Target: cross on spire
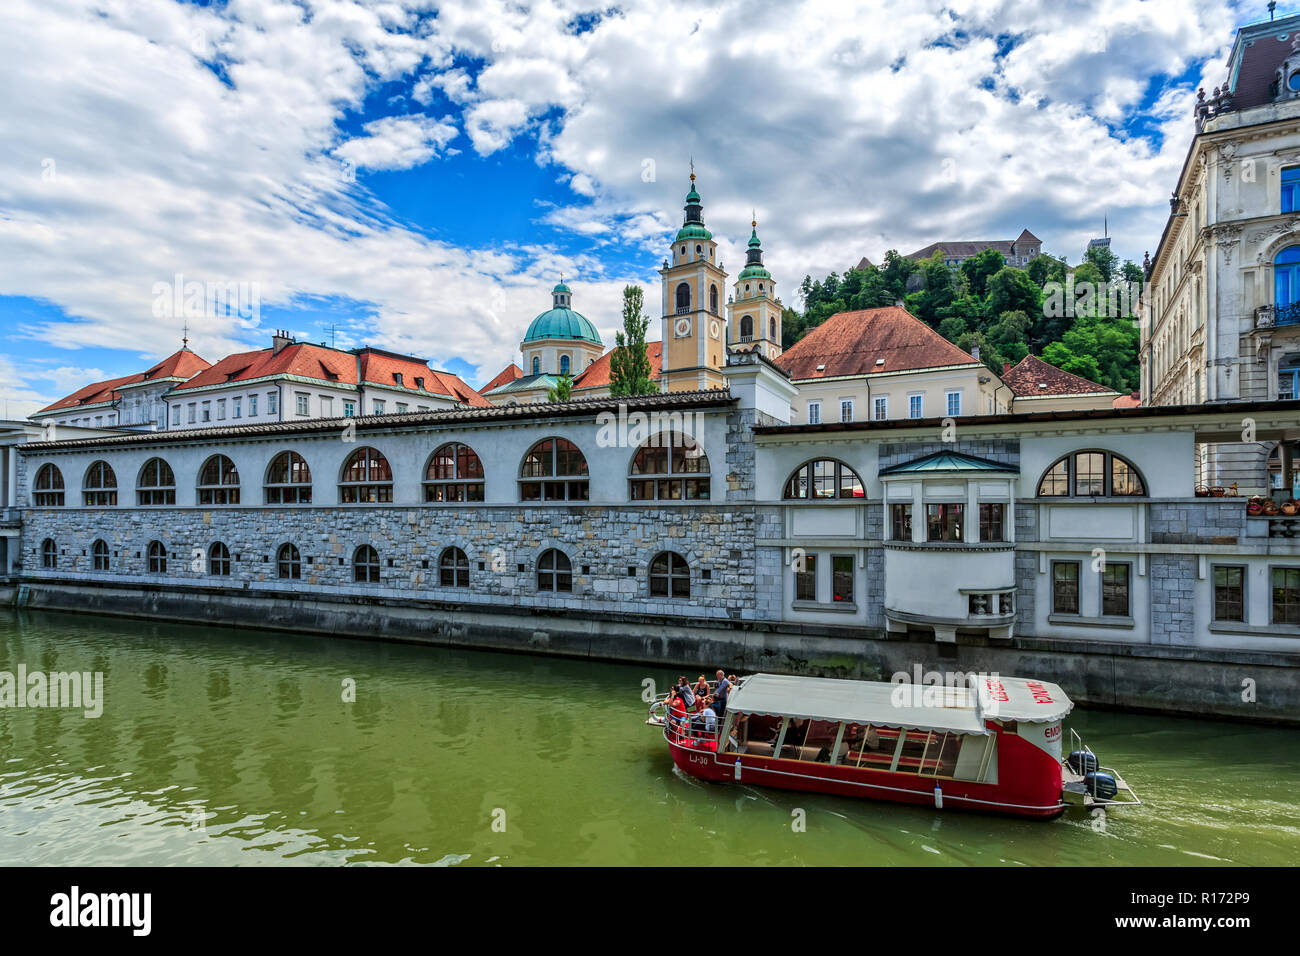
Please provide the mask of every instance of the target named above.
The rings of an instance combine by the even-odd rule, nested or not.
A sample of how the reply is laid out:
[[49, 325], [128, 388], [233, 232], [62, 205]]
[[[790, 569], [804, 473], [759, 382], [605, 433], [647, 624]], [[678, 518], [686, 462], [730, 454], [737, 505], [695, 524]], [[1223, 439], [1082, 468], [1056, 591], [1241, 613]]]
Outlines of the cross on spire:
[[188, 349], [188, 322], [186, 321], [183, 326], [183, 349]]

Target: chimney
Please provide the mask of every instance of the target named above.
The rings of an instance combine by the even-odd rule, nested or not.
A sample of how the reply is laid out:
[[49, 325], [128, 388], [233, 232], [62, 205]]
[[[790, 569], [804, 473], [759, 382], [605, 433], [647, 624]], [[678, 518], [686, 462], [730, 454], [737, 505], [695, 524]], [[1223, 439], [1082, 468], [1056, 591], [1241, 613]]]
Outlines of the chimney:
[[901, 298], [897, 298], [894, 303], [895, 307], [902, 308], [904, 307], [904, 300]]
[[980, 355], [980, 351], [978, 343], [974, 343], [971, 348], [971, 354], [973, 358], [977, 361], [979, 361]]
[[273, 354], [277, 354], [287, 345], [292, 344], [293, 340], [287, 331], [281, 330], [277, 330], [273, 337]]
[[1003, 375], [1004, 377], [1010, 372], [1013, 367], [1012, 363], [1008, 362], [1003, 362]]

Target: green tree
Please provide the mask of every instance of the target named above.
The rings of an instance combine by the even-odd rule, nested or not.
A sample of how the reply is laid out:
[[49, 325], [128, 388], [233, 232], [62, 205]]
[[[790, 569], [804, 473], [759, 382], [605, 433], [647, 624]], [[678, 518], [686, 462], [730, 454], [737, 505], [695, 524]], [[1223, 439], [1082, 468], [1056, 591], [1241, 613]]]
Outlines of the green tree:
[[1123, 318], [1081, 318], [1062, 335], [1061, 341], [1049, 343], [1042, 351], [1042, 359], [1064, 370], [1107, 386], [1126, 395], [1138, 387], [1138, 361], [1139, 331], [1130, 320]]
[[554, 386], [548, 390], [548, 402], [565, 402], [570, 400], [573, 383], [573, 379], [570, 375], [566, 373], [559, 378]]
[[1067, 269], [1066, 263], [1061, 259], [1045, 254], [1040, 254], [1026, 264], [1026, 270], [1029, 274], [1031, 279], [1041, 288], [1048, 282], [1064, 282]]
[[952, 269], [944, 263], [940, 252], [936, 251], [933, 256], [919, 264], [919, 270], [923, 280], [923, 288], [904, 297], [908, 310], [932, 327], [936, 327], [958, 295], [958, 285]]
[[1017, 311], [1030, 315], [1041, 313], [1042, 306], [1042, 288], [1033, 281], [1028, 271], [1008, 266], [1001, 269], [987, 280], [986, 314], [999, 316], [1006, 312]]
[[1117, 255], [1104, 245], [1091, 245], [1085, 250], [1084, 259], [1085, 263], [1092, 263], [1102, 275], [1103, 280], [1108, 282], [1114, 277], [1119, 264]]
[[646, 338], [649, 320], [643, 313], [643, 292], [639, 286], [628, 286], [624, 288], [623, 330], [616, 333], [616, 346], [610, 358], [611, 373], [610, 392], [612, 397], [624, 397], [655, 393], [658, 389], [651, 377], [651, 366], [648, 356]]
[[966, 277], [971, 294], [982, 297], [986, 294], [986, 286], [989, 279], [1005, 266], [1005, 257], [995, 249], [987, 249], [963, 261], [959, 267], [962, 274]]

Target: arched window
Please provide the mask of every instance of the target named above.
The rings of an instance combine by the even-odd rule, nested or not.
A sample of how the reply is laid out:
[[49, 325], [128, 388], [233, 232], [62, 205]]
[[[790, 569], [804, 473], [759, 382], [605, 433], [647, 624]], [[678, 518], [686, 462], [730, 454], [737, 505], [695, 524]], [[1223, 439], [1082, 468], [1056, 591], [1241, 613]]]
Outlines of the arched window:
[[456, 547], [447, 547], [440, 555], [439, 562], [440, 584], [444, 587], [469, 587], [469, 565], [467, 557], [464, 551]]
[[312, 479], [309, 467], [302, 456], [292, 451], [285, 451], [275, 456], [268, 467], [264, 489], [266, 504], [309, 504], [312, 500]]
[[863, 498], [865, 493], [861, 479], [849, 466], [835, 459], [821, 459], [808, 462], [796, 469], [786, 484], [783, 497], [787, 499], [814, 499]]
[[33, 503], [35, 507], [44, 507], [63, 506], [65, 502], [65, 489], [64, 480], [60, 470], [51, 463], [45, 463], [37, 472], [35, 480], [33, 495]]
[[690, 284], [683, 282], [676, 287], [675, 296], [675, 313], [686, 313], [691, 311], [691, 295]]
[[537, 571], [537, 587], [539, 591], [556, 592], [572, 592], [572, 575], [570, 559], [562, 552], [555, 549], [549, 549], [542, 554], [538, 562]]
[[53, 569], [57, 568], [58, 558], [58, 550], [54, 539], [47, 538], [42, 541], [41, 548], [41, 557], [42, 567], [46, 569]]
[[369, 545], [362, 545], [354, 551], [353, 562], [354, 583], [380, 583], [380, 565], [378, 555], [375, 549]]
[[107, 462], [100, 460], [92, 463], [87, 472], [83, 484], [83, 501], [85, 506], [115, 506], [117, 502], [117, 483], [115, 473]]
[[658, 554], [651, 561], [649, 571], [650, 595], [655, 597], [690, 598], [690, 570], [686, 559], [678, 553], [665, 551]]
[[701, 446], [692, 437], [676, 432], [661, 432], [652, 436], [638, 450], [633, 458], [629, 483], [629, 497], [633, 500], [659, 500], [710, 499], [709, 462]]
[[207, 459], [200, 470], [197, 499], [199, 505], [234, 505], [240, 503], [239, 475], [232, 461], [224, 455], [214, 455]]
[[455, 441], [441, 446], [433, 453], [426, 468], [424, 487], [424, 501], [429, 502], [484, 502], [484, 473], [481, 461], [470, 446]]
[[147, 569], [149, 573], [163, 574], [167, 572], [167, 550], [161, 541], [155, 540], [148, 545], [147, 554]]
[[176, 504], [174, 474], [169, 464], [161, 458], [152, 458], [146, 462], [140, 473], [137, 484], [137, 494], [138, 504], [145, 506], [172, 505]]
[[1042, 476], [1037, 491], [1038, 497], [1058, 497], [1143, 496], [1147, 494], [1144, 481], [1135, 467], [1120, 456], [1101, 450], [1087, 450], [1073, 453], [1055, 461]]
[[283, 579], [301, 579], [301, 556], [298, 548], [291, 543], [284, 543], [277, 551], [277, 577]]
[[560, 358], [560, 375], [566, 375], [570, 374], [571, 364], [569, 355], [562, 355]]
[[716, 284], [710, 284], [710, 310], [714, 315], [718, 314], [719, 305], [718, 300], [718, 289]]
[[1300, 317], [1300, 245], [1293, 245], [1281, 250], [1274, 259], [1275, 305], [1276, 311], [1275, 320], [1277, 324], [1294, 324]]
[[775, 317], [771, 317], [769, 320], [769, 340], [775, 342], [777, 339], [777, 325]]
[[754, 324], [753, 316], [746, 315], [741, 318], [740, 324], [739, 337], [741, 342], [747, 342], [753, 340]]
[[532, 375], [540, 375], [540, 357], [534, 356], [532, 360]]
[[341, 503], [384, 503], [393, 501], [393, 480], [391, 468], [385, 457], [373, 447], [362, 447], [353, 452], [344, 465], [339, 488]]
[[525, 456], [520, 471], [520, 498], [525, 501], [544, 501], [589, 500], [588, 466], [584, 456], [575, 444], [563, 438], [548, 438], [536, 443]]
[[95, 571], [106, 571], [110, 570], [110, 553], [107, 543], [101, 539], [97, 539], [92, 546], [92, 566]]
[[231, 572], [231, 558], [228, 548], [221, 542], [215, 542], [208, 548], [208, 574], [218, 576], [229, 576]]

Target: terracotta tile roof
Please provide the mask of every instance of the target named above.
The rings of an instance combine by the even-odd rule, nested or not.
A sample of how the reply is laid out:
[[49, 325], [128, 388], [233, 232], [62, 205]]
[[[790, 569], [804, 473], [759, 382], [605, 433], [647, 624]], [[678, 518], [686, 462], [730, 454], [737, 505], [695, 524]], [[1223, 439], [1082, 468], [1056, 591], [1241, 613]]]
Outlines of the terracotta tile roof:
[[811, 331], [776, 360], [776, 364], [790, 374], [792, 379], [802, 380], [952, 366], [970, 366], [980, 364], [972, 356], [948, 341], [901, 306], [838, 313]]
[[441, 388], [430, 387], [429, 390], [447, 394], [464, 404], [474, 407], [491, 407], [491, 403], [484, 398], [481, 393], [471, 387], [456, 375], [445, 371], [433, 370], [432, 375]]
[[1062, 370], [1032, 355], [1028, 355], [1003, 375], [1004, 383], [1011, 388], [1016, 397], [1031, 398], [1039, 396], [1057, 396], [1106, 393], [1113, 394], [1113, 389]]
[[[574, 389], [602, 387], [609, 386], [611, 379], [611, 360], [614, 350], [611, 349], [590, 365], [575, 378]], [[662, 341], [647, 342], [647, 356], [651, 367], [650, 376], [652, 380], [658, 380], [662, 366]]]
[[523, 377], [523, 371], [518, 365], [511, 363], [479, 390], [481, 394], [485, 394], [502, 385], [504, 385], [517, 379]]
[[209, 363], [188, 349], [180, 349], [144, 372], [92, 384], [85, 387], [40, 410], [37, 414], [88, 405], [115, 401], [120, 398], [120, 391], [122, 387], [166, 379], [187, 379], [209, 367]]
[[289, 375], [353, 385], [357, 384], [357, 363], [355, 355], [307, 343], [295, 343], [284, 346], [278, 353], [270, 348], [227, 356], [178, 387], [179, 390], [219, 385], [235, 381], [246, 381], [274, 375]]
[[1140, 392], [1133, 392], [1127, 395], [1122, 395], [1112, 401], [1112, 407], [1118, 409], [1135, 408], [1141, 406]]

